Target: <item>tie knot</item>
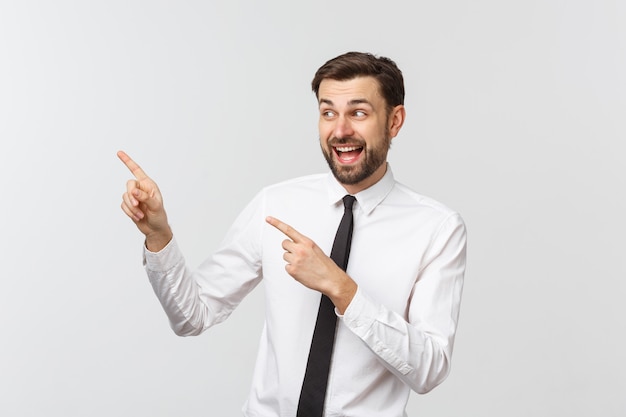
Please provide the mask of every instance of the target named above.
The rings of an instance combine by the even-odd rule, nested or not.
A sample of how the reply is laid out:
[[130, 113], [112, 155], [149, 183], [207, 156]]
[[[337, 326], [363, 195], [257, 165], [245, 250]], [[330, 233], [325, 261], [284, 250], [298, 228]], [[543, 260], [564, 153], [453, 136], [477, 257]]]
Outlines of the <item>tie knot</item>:
[[353, 205], [355, 201], [356, 200], [354, 196], [350, 195], [347, 195], [343, 197], [343, 201], [345, 210], [352, 210]]

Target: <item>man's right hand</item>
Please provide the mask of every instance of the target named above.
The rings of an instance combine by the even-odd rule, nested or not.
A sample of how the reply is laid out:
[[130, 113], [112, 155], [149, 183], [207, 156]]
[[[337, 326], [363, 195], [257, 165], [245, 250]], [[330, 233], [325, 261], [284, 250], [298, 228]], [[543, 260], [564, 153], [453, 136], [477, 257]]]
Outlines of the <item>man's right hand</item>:
[[156, 183], [146, 175], [139, 165], [132, 160], [124, 151], [118, 151], [117, 155], [131, 172], [135, 178], [127, 181], [127, 191], [123, 194], [121, 208], [131, 219], [146, 237], [146, 246], [149, 251], [157, 252], [164, 248], [170, 241], [173, 235], [170, 227], [168, 223], [166, 213], [164, 208], [162, 196]]

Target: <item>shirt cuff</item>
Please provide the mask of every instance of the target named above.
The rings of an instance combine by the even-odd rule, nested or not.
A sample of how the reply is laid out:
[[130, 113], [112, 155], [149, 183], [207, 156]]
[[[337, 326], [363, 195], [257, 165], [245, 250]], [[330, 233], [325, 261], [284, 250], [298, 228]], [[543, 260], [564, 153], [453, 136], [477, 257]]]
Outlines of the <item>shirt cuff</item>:
[[168, 271], [181, 261], [183, 256], [174, 237], [173, 236], [169, 243], [164, 248], [157, 252], [148, 251], [144, 243], [143, 248], [143, 265], [149, 270], [157, 272], [164, 272]]

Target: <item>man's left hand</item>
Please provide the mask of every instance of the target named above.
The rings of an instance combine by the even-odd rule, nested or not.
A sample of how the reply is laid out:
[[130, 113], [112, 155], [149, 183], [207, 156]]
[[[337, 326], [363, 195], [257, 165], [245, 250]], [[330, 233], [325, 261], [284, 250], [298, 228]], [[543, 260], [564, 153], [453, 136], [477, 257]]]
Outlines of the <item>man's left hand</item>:
[[342, 315], [356, 293], [357, 285], [349, 276], [310, 239], [299, 232], [289, 225], [273, 217], [267, 217], [266, 221], [288, 237], [282, 243], [282, 247], [285, 251], [283, 258], [287, 263], [285, 267], [287, 273], [299, 282], [307, 287], [327, 295]]

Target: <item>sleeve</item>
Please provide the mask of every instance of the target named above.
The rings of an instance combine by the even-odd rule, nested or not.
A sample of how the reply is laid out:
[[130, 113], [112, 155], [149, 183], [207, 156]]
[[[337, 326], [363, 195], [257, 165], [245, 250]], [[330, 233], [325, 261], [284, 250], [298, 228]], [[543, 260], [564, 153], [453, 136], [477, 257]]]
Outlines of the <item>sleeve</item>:
[[439, 229], [430, 247], [428, 261], [420, 271], [412, 292], [407, 311], [408, 320], [401, 315], [388, 309], [359, 288], [351, 303], [344, 313], [343, 320], [347, 327], [363, 341], [378, 358], [387, 369], [418, 393], [426, 393], [445, 380], [449, 371], [460, 306], [466, 259], [466, 232], [464, 224], [459, 215], [455, 214], [447, 219]]
[[144, 264], [150, 283], [168, 318], [172, 329], [179, 336], [198, 335], [210, 327], [225, 320], [248, 293], [253, 290], [262, 278], [261, 257], [261, 238], [264, 222], [263, 210], [264, 204], [263, 194], [259, 193], [237, 218], [214, 254], [208, 258], [195, 270], [188, 267], [175, 239], [158, 253], [149, 252], [144, 245]]

